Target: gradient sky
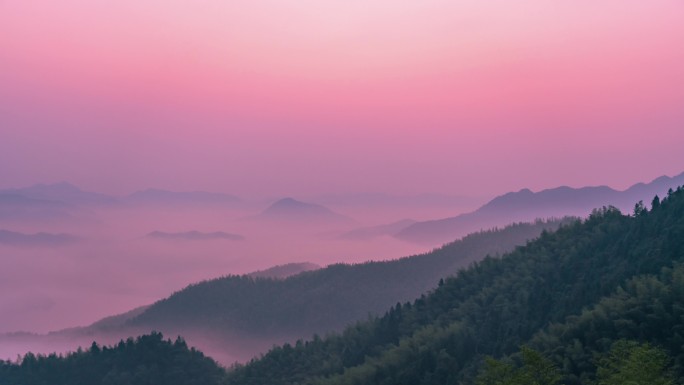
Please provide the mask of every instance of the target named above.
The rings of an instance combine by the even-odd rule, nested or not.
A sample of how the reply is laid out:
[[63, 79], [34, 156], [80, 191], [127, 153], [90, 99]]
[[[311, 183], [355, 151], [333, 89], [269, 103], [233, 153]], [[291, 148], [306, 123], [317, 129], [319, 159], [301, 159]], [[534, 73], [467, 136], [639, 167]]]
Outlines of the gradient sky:
[[250, 195], [308, 195], [321, 193], [365, 191], [411, 194], [425, 192], [476, 195], [492, 195], [525, 187], [537, 189], [566, 184], [575, 186], [605, 184], [622, 188], [633, 182], [684, 172], [684, 1], [667, 1], [429, 0], [195, 0], [117, 0], [0, 0], [0, 188], [66, 180], [86, 189], [121, 194], [152, 186], [177, 190], [200, 189]]

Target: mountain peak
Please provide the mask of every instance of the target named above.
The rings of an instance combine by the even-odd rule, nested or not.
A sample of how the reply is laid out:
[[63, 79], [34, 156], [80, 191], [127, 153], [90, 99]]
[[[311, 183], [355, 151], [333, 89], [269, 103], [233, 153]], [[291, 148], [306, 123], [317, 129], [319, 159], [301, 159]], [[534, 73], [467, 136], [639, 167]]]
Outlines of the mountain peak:
[[259, 218], [272, 220], [299, 221], [313, 223], [327, 222], [334, 223], [352, 222], [351, 218], [336, 213], [324, 206], [316, 204], [299, 201], [291, 197], [287, 197], [278, 200], [265, 209], [258, 217]]

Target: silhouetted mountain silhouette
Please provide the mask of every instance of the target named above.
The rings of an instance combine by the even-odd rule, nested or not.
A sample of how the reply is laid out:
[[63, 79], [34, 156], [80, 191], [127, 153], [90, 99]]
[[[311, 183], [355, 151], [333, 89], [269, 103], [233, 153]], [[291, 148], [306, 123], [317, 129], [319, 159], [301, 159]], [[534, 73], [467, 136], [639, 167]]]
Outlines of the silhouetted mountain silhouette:
[[307, 223], [314, 224], [319, 223], [342, 224], [350, 224], [354, 222], [353, 219], [337, 213], [325, 207], [320, 205], [302, 202], [289, 197], [278, 200], [267, 208], [254, 218], [255, 219], [301, 223], [305, 224]]
[[0, 221], [7, 221], [11, 222], [18, 221], [34, 221], [55, 220], [72, 219], [78, 210], [76, 206], [62, 202], [42, 199], [37, 199], [24, 196], [17, 193], [0, 192]]
[[0, 230], [0, 245], [18, 246], [27, 247], [51, 247], [73, 243], [77, 241], [77, 237], [67, 234], [60, 234], [42, 233], [28, 234], [6, 230]]
[[536, 193], [526, 189], [505, 194], [495, 198], [476, 211], [448, 218], [419, 222], [409, 226], [397, 233], [397, 238], [412, 242], [431, 245], [437, 245], [450, 241], [470, 232], [514, 222], [533, 220], [537, 218], [562, 217], [567, 215], [578, 216], [587, 216], [594, 208], [611, 205], [628, 212], [633, 208], [635, 202], [642, 200], [649, 202], [656, 195], [665, 196], [669, 188], [674, 188], [684, 183], [684, 173], [674, 177], [662, 176], [647, 184], [639, 183], [624, 191], [618, 191], [606, 186], [575, 188], [565, 186], [541, 191]]
[[53, 184], [37, 184], [29, 187], [0, 190], [0, 194], [14, 194], [29, 198], [43, 200], [56, 201], [76, 205], [109, 205], [117, 203], [117, 199], [108, 195], [99, 193], [85, 191], [67, 182], [61, 182]]

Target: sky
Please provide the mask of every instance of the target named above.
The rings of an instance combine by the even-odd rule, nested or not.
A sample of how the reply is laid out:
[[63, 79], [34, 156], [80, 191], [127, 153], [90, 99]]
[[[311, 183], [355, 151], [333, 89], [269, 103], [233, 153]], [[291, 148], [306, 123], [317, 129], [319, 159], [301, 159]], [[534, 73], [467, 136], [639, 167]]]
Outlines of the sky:
[[229, 192], [243, 196], [304, 195], [363, 192], [406, 194], [431, 193], [490, 196], [526, 187], [535, 190], [558, 186], [610, 185], [617, 188], [684, 171], [684, 1], [608, 0], [604, 1], [388, 0], [194, 0], [105, 0], [0, 0], [0, 188], [67, 180], [87, 190], [123, 194], [148, 187]]

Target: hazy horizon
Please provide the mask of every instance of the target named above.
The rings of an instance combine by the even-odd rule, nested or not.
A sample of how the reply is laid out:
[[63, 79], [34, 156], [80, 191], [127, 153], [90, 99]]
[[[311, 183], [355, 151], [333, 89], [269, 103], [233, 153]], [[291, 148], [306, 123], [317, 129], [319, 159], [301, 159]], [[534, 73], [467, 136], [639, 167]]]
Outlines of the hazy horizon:
[[679, 147], [684, 141], [684, 48], [682, 44], [684, 5], [674, 0], [654, 4], [631, 0], [556, 4], [533, 0], [514, 4], [502, 1], [345, 2], [336, 0], [294, 2], [208, 1], [192, 5], [180, 1], [95, 3], [79, 0], [58, 2], [3, 1], [0, 5], [0, 122], [3, 138], [0, 144], [0, 188], [66, 180], [88, 190], [120, 195], [150, 187], [180, 191], [197, 190], [225, 192], [243, 196], [313, 196], [332, 193], [387, 192], [403, 196], [424, 193], [489, 197], [523, 188], [536, 190], [561, 185], [581, 186], [605, 184], [622, 190], [635, 180], [648, 180], [684, 169]]
[[[354, 263], [394, 259], [428, 251], [442, 243], [420, 244], [396, 238], [395, 233], [409, 225], [386, 226], [409, 218], [420, 221], [446, 218], [473, 211], [489, 200], [471, 201], [458, 206], [448, 200], [429, 205], [422, 202], [384, 200], [362, 194], [360, 198], [340, 201], [344, 195], [329, 196], [316, 201], [331, 211], [300, 217], [298, 205], [283, 217], [263, 217], [273, 202], [187, 204], [183, 202], [125, 201], [119, 205], [77, 204], [67, 206], [69, 215], [64, 217], [6, 217], [0, 211], [0, 229], [27, 234], [42, 232], [69, 236], [64, 243], [44, 243], [29, 241], [19, 244], [0, 244], [0, 289], [15, 292], [13, 296], [0, 298], [0, 333], [22, 330], [42, 333], [75, 326], [84, 326], [104, 317], [157, 301], [192, 283], [231, 274], [243, 274], [291, 262], [311, 262], [324, 266], [335, 263]], [[593, 205], [578, 209], [559, 208], [548, 215], [546, 209], [522, 217], [501, 212], [498, 220], [489, 225], [473, 225], [473, 230], [539, 217], [588, 214]], [[236, 239], [150, 237], [151, 233], [181, 234], [192, 231], [210, 234], [218, 232], [237, 236]], [[453, 240], [466, 234], [455, 231], [447, 240]], [[350, 231], [367, 233], [354, 237], [345, 236]], [[623, 207], [628, 209], [633, 202], [629, 199]], [[338, 216], [349, 219], [339, 223]], [[634, 179], [630, 185], [640, 182]]]

